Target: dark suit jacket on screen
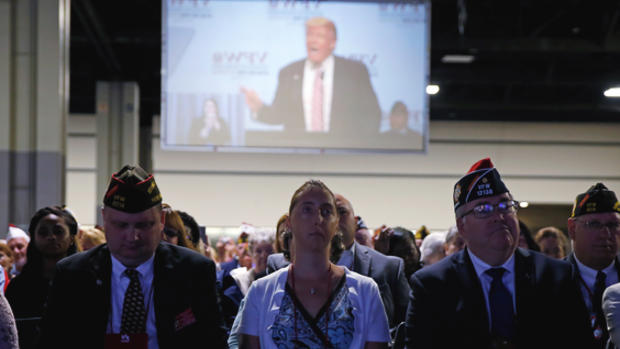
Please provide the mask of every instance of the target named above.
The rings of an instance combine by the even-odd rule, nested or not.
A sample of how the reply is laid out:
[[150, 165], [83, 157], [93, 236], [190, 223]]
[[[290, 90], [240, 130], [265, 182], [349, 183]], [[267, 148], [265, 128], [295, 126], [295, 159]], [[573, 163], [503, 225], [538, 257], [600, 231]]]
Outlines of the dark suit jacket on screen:
[[[378, 134], [381, 116], [381, 112], [376, 95], [371, 85], [368, 71], [365, 65], [360, 62], [335, 56], [334, 67], [333, 92], [330, 119], [330, 135], [360, 136]], [[282, 69], [279, 74], [277, 91], [271, 106], [264, 105], [257, 113], [258, 120], [273, 124], [284, 124], [285, 130], [299, 134], [305, 132], [302, 90], [305, 59], [290, 64]]]
[[[154, 259], [153, 298], [159, 348], [202, 348], [206, 347], [226, 348], [226, 335], [216, 295], [215, 278], [215, 264], [207, 258], [188, 249], [161, 242], [157, 248]], [[109, 320], [111, 297], [111, 259], [108, 247], [104, 244], [88, 251], [64, 259], [57, 264], [57, 270], [50, 293], [47, 310], [42, 321], [42, 334], [39, 347], [52, 348], [103, 348], [103, 342]], [[186, 326], [180, 327], [174, 321], [190, 308], [196, 321]]]
[[[415, 273], [411, 278], [412, 292], [407, 318], [407, 344], [409, 348], [491, 348], [491, 338], [484, 294], [469, 255], [463, 250]], [[589, 331], [577, 305], [579, 301], [571, 266], [566, 262], [552, 259], [535, 252], [518, 248], [515, 254], [516, 331], [515, 343], [517, 348], [587, 348]]]
[[[410, 289], [404, 273], [404, 265], [402, 259], [398, 257], [384, 255], [372, 249], [355, 242], [355, 252], [353, 266], [353, 271], [372, 278], [377, 284], [379, 288], [386, 313], [391, 327], [398, 325], [405, 317]], [[267, 262], [267, 272], [270, 273], [291, 264], [284, 257], [282, 253], [269, 255]]]

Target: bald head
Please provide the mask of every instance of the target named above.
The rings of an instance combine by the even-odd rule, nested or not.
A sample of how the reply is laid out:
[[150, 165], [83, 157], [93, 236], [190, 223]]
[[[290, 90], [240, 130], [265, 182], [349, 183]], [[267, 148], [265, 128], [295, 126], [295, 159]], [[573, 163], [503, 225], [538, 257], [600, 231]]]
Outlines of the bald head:
[[355, 235], [357, 228], [357, 224], [353, 208], [350, 202], [346, 198], [339, 194], [335, 194], [336, 205], [339, 215], [339, 228], [343, 235], [343, 242], [346, 248], [350, 248], [354, 241]]

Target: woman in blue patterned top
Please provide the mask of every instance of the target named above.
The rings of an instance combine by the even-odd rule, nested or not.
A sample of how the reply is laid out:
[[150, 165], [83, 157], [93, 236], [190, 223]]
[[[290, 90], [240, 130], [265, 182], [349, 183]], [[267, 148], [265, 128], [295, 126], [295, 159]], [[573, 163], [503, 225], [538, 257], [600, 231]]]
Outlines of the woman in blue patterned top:
[[289, 217], [286, 224], [293, 236], [291, 248], [292, 263], [289, 268], [283, 268], [253, 283], [246, 296], [239, 331], [242, 335], [240, 348], [386, 348], [390, 338], [387, 319], [376, 284], [372, 279], [350, 271], [345, 267], [337, 266], [329, 261], [330, 242], [338, 228], [339, 218], [333, 193], [320, 181], [312, 180], [303, 184], [293, 195], [289, 209]]

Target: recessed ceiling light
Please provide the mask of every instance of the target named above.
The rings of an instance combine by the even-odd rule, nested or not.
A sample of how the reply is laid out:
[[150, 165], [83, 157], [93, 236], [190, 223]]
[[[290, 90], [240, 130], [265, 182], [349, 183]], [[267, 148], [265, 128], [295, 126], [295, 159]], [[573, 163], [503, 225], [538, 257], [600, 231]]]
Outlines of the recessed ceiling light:
[[466, 64], [471, 63], [474, 59], [475, 58], [473, 55], [459, 54], [447, 54], [442, 57], [441, 60], [442, 63], [447, 63]]
[[426, 89], [426, 93], [430, 95], [434, 95], [438, 93], [440, 89], [438, 85], [427, 85]]
[[604, 96], [611, 98], [616, 98], [620, 97], [620, 87], [612, 87], [614, 88], [610, 88], [605, 91], [604, 92]]

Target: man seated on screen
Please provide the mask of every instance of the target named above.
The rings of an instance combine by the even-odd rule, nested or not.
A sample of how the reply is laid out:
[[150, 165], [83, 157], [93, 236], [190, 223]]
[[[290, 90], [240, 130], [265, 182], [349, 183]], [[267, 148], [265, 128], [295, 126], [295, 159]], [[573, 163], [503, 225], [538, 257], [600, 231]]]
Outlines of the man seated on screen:
[[375, 93], [371, 85], [368, 71], [364, 63], [333, 55], [337, 37], [335, 24], [328, 19], [321, 17], [312, 17], [306, 23], [306, 38], [307, 58], [289, 64], [280, 71], [276, 95], [271, 105], [265, 105], [255, 91], [242, 87], [246, 102], [252, 112], [253, 117], [260, 121], [272, 124], [284, 124], [285, 131], [297, 134], [308, 133], [328, 133], [332, 135], [352, 137], [358, 138], [378, 134], [381, 112]]

